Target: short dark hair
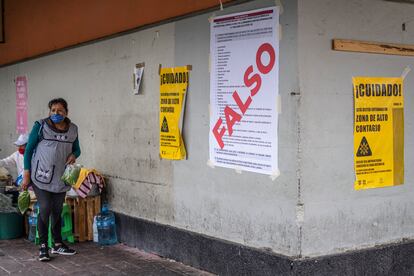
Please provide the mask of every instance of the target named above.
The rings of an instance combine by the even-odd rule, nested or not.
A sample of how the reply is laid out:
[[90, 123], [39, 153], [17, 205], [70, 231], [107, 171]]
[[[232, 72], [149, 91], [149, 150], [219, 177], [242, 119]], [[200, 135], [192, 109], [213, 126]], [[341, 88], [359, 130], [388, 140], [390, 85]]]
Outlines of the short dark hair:
[[52, 105], [59, 104], [61, 104], [64, 108], [66, 111], [67, 112], [68, 112], [68, 108], [67, 105], [68, 107], [66, 100], [62, 98], [56, 98], [51, 100], [50, 100], [48, 104], [49, 109], [51, 109]]

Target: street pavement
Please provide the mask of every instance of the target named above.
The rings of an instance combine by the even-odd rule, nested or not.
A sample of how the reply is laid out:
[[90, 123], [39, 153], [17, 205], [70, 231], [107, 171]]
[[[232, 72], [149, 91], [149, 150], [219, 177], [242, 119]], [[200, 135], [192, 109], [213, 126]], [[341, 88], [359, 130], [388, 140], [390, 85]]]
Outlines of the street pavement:
[[153, 254], [148, 253], [120, 244], [102, 247], [95, 243], [89, 242], [76, 243], [69, 245], [79, 253], [73, 256], [51, 255], [52, 259], [50, 262], [40, 262], [37, 260], [38, 254], [38, 246], [24, 239], [16, 239], [14, 240], [0, 240], [0, 275], [74, 275], [78, 276], [85, 275], [144, 275], [148, 276], [155, 275], [180, 276], [182, 275], [193, 276], [210, 276], [214, 274], [199, 270], [171, 260], [165, 259]]

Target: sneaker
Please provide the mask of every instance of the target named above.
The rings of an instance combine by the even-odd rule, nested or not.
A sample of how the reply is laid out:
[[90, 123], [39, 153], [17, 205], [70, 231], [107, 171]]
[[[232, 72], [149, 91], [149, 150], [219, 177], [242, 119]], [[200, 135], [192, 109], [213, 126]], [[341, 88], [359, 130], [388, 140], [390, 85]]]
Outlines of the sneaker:
[[39, 250], [39, 261], [43, 261], [42, 262], [46, 261], [50, 261], [49, 253], [48, 252], [48, 248], [46, 244], [41, 244], [41, 246]]
[[71, 249], [66, 245], [63, 243], [60, 244], [60, 245], [52, 247], [51, 252], [52, 254], [69, 255], [75, 255], [76, 253], [76, 251], [72, 249]]

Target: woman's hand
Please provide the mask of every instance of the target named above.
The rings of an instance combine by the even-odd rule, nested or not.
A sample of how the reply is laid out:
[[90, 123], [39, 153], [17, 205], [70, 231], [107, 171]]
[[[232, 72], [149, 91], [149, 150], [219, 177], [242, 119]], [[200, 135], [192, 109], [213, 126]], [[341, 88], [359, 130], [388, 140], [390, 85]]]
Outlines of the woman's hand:
[[30, 182], [30, 172], [29, 170], [25, 170], [23, 174], [23, 179], [21, 187], [23, 191], [26, 191], [28, 189]]
[[66, 165], [70, 164], [74, 164], [76, 162], [76, 158], [74, 154], [70, 154], [67, 159], [66, 164]]

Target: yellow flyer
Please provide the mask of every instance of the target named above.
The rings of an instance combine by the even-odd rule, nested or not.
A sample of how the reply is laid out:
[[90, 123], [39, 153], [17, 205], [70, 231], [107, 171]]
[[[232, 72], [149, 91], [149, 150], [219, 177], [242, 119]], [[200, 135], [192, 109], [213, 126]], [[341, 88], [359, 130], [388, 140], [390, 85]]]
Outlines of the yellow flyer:
[[404, 180], [404, 113], [403, 82], [403, 78], [353, 77], [354, 101], [354, 164], [356, 179], [354, 186], [355, 190], [393, 186], [403, 184]]
[[182, 128], [183, 113], [184, 111], [186, 94], [189, 81], [189, 77], [188, 68], [186, 67], [162, 68], [160, 72], [160, 156], [164, 159], [180, 160], [186, 158], [186, 151], [181, 134]]

